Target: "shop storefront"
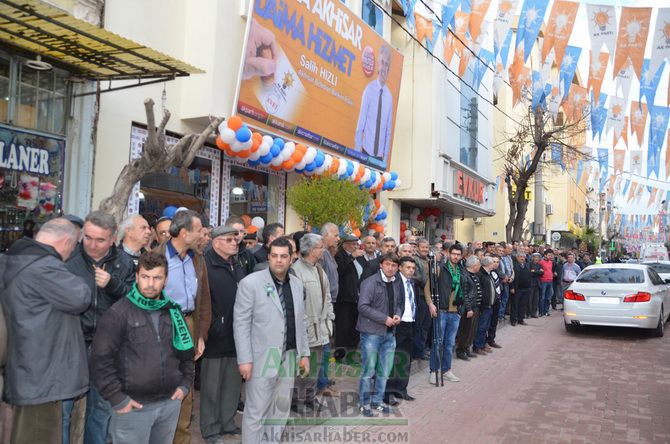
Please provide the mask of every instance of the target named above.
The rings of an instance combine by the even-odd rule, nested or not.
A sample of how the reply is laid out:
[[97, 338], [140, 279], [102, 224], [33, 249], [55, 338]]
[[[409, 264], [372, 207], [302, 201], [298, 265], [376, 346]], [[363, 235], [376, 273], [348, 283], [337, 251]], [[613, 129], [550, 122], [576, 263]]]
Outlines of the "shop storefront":
[[[187, 207], [205, 216], [211, 226], [217, 226], [224, 222], [230, 215], [256, 217], [261, 217], [267, 223], [284, 222], [286, 173], [277, 172], [261, 167], [250, 167], [227, 157], [224, 153], [212, 145], [206, 144], [198, 153], [189, 168], [174, 168], [162, 173], [151, 174], [136, 185], [129, 200], [128, 214], [141, 214], [149, 220], [156, 220], [167, 206]], [[133, 160], [141, 155], [143, 146], [147, 138], [147, 130], [143, 125], [132, 123], [130, 155]], [[180, 136], [169, 132], [165, 137], [168, 144], [176, 144]]]

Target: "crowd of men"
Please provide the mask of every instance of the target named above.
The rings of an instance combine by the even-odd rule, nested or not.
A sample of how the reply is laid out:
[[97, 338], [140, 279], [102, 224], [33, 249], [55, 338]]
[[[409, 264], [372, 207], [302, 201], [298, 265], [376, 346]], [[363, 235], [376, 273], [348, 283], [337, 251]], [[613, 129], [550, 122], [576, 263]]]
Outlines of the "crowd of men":
[[[141, 215], [130, 216], [118, 225], [111, 215], [95, 210], [83, 220], [70, 215], [46, 222], [33, 238], [20, 238], [0, 260], [0, 294], [8, 333], [5, 399], [12, 407], [11, 443], [189, 443], [195, 374], [199, 372], [200, 430], [207, 443], [219, 442], [224, 435], [240, 435], [244, 443], [277, 442], [291, 409], [298, 415], [319, 413], [322, 398], [340, 396], [329, 374], [331, 357], [345, 365], [360, 366], [359, 407], [363, 417], [389, 413], [399, 402], [416, 400], [407, 390], [413, 360], [430, 360], [429, 382], [434, 383], [436, 374], [452, 383], [460, 380], [452, 370], [452, 356], [465, 361], [488, 355], [501, 346], [496, 341], [497, 326], [509, 316], [510, 326], [525, 325], [526, 319], [547, 316], [561, 304], [563, 291], [591, 261], [587, 253], [578, 259], [577, 251], [557, 251], [524, 243], [434, 243], [411, 235], [399, 246], [393, 237], [341, 235], [336, 224], [327, 223], [317, 233], [300, 231], [287, 236], [281, 223], [265, 224], [260, 240], [248, 235], [243, 218], [233, 216], [212, 230], [194, 211], [182, 209], [169, 218], [161, 218], [151, 225]], [[241, 429], [236, 425], [235, 416], [243, 409]]]

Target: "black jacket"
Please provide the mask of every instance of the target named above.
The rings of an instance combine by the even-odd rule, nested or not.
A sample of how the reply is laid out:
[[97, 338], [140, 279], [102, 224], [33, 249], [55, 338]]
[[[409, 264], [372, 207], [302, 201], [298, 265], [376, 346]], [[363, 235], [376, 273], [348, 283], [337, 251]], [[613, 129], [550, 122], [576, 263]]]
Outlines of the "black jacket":
[[[440, 297], [440, 300], [438, 309], [448, 311], [449, 299], [451, 295], [453, 283], [451, 274], [448, 269], [448, 263], [446, 262], [441, 265], [439, 270], [438, 285]], [[464, 277], [465, 271], [461, 266], [460, 270], [461, 284], [461, 294], [456, 296], [456, 300], [452, 304], [458, 307], [462, 305], [464, 301]]]
[[488, 308], [492, 306], [495, 302], [496, 297], [495, 284], [494, 278], [482, 267], [478, 275], [480, 282], [481, 286], [482, 296], [481, 300], [479, 304], [480, 309]]
[[159, 325], [159, 333], [157, 334], [149, 312], [134, 305], [129, 299], [124, 297], [102, 315], [92, 346], [91, 357], [91, 375], [96, 387], [113, 408], [120, 408], [129, 397], [141, 404], [169, 399], [178, 387], [190, 388], [194, 374], [194, 363], [192, 358], [179, 359], [172, 343], [172, 320], [167, 306], [160, 310]]
[[268, 262], [268, 255], [269, 251], [265, 245], [261, 245], [253, 254], [256, 264], [254, 264], [254, 265], [265, 262]]
[[212, 309], [212, 319], [204, 354], [205, 358], [236, 357], [235, 345], [233, 333], [233, 314], [238, 282], [248, 274], [235, 255], [232, 261], [227, 262], [211, 248], [204, 255], [207, 267]]
[[92, 341], [99, 320], [103, 313], [117, 301], [126, 295], [130, 290], [135, 279], [134, 268], [134, 263], [129, 255], [120, 255], [116, 246], [112, 245], [107, 255], [96, 264], [112, 275], [105, 289], [97, 286], [95, 282], [94, 261], [84, 252], [83, 244], [79, 244], [66, 264], [67, 268], [74, 274], [84, 279], [91, 291], [91, 305], [81, 316], [81, 323], [86, 343]]
[[531, 286], [531, 279], [533, 278], [531, 273], [529, 264], [525, 262], [523, 268], [521, 267], [519, 262], [515, 261], [514, 265], [514, 269], [515, 277], [512, 283], [512, 287], [515, 291], [522, 290], [529, 290]]
[[363, 268], [365, 267], [364, 259], [360, 256], [354, 259], [352, 255], [348, 254], [344, 249], [340, 247], [335, 256], [335, 260], [337, 264], [339, 288], [337, 303], [343, 302], [354, 303], [358, 303], [360, 280], [356, 268], [354, 264], [354, 260], [358, 261], [359, 265]]
[[239, 250], [237, 255], [237, 260], [245, 271], [245, 276], [253, 272], [256, 264], [256, 259], [254, 256], [253, 252], [246, 248], [246, 245], [243, 241], [239, 246]]
[[529, 264], [531, 276], [530, 287], [535, 288], [539, 287], [540, 280], [539, 282], [540, 277], [545, 273], [542, 267], [539, 263], [534, 263], [532, 262]]
[[363, 267], [363, 271], [360, 280], [362, 282], [369, 277], [380, 271], [380, 266], [379, 257], [366, 261]]
[[466, 269], [462, 271], [462, 273], [464, 302], [462, 311], [466, 313], [476, 308], [481, 304], [482, 298], [482, 286], [480, 282], [478, 274], [472, 273]]

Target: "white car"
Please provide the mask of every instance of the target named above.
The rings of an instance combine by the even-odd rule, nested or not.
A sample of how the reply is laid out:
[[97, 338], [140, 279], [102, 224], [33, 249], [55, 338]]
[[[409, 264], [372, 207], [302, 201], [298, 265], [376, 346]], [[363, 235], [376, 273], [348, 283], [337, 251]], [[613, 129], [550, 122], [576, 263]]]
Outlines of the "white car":
[[662, 279], [670, 279], [670, 261], [666, 261], [660, 260], [662, 261], [644, 261], [642, 264], [647, 265], [656, 271]]
[[650, 266], [639, 264], [612, 264], [588, 265], [564, 293], [564, 320], [566, 331], [576, 331], [580, 325], [592, 325], [626, 327], [651, 329], [654, 336], [663, 336], [665, 323], [670, 315], [670, 291], [667, 283]]

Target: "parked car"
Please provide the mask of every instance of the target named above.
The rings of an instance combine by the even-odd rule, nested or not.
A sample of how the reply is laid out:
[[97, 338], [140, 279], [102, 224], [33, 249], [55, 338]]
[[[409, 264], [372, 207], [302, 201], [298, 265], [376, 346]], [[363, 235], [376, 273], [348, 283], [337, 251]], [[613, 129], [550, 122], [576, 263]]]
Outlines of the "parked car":
[[670, 279], [670, 261], [664, 260], [658, 261], [646, 261], [642, 264], [647, 265], [656, 271], [662, 279]]
[[664, 325], [670, 314], [670, 291], [666, 281], [662, 279], [654, 269], [646, 265], [625, 263], [627, 264], [599, 264], [586, 267], [564, 293], [564, 321], [566, 330], [575, 331], [582, 325], [614, 326], [650, 329], [652, 334], [659, 337], [664, 335]]

